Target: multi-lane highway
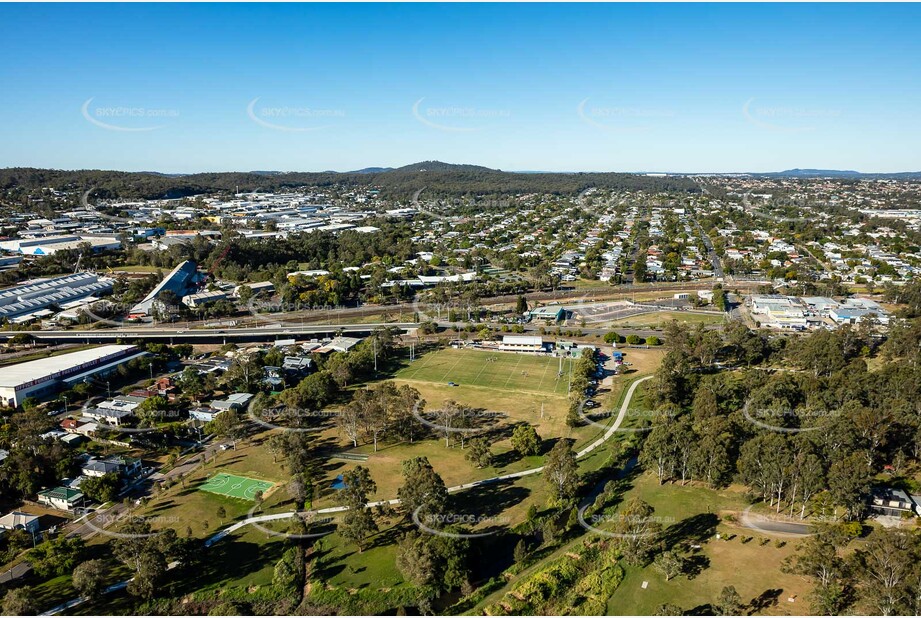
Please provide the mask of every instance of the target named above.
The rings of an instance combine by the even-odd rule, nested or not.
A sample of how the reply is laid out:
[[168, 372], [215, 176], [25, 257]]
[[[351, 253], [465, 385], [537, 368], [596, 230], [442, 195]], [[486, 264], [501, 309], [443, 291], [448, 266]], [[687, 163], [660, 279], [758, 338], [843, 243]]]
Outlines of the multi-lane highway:
[[[120, 340], [129, 341], [138, 339], [162, 341], [171, 343], [192, 342], [265, 341], [295, 337], [342, 334], [369, 334], [378, 328], [389, 327], [406, 331], [418, 327], [418, 323], [406, 322], [397, 323], [285, 325], [281, 326], [273, 325], [258, 327], [211, 329], [186, 329], [160, 326], [147, 328], [114, 328], [90, 330], [54, 330], [26, 331], [37, 340], [58, 343], [84, 343], [111, 342]], [[8, 339], [22, 331], [0, 332], [0, 339]]]

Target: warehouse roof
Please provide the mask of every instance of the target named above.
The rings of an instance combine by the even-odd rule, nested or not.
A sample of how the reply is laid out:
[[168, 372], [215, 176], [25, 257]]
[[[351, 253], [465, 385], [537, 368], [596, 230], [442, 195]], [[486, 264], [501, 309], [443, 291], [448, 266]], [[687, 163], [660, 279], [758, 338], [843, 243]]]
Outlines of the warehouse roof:
[[0, 387], [17, 387], [25, 383], [49, 377], [61, 372], [76, 368], [84, 364], [91, 363], [112, 355], [132, 350], [136, 346], [128, 345], [108, 345], [23, 363], [5, 367], [0, 374]]

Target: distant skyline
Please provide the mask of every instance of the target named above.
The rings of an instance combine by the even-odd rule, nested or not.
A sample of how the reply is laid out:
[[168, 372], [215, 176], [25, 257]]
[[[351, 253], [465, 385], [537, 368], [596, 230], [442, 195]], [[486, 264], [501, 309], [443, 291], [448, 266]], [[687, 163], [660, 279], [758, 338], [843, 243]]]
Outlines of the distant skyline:
[[513, 171], [772, 172], [798, 167], [881, 172], [921, 171], [921, 73], [920, 6], [900, 4], [461, 4], [157, 5], [1, 4], [0, 167], [92, 168], [173, 173], [264, 170], [313, 171], [395, 167], [426, 160], [473, 164]]

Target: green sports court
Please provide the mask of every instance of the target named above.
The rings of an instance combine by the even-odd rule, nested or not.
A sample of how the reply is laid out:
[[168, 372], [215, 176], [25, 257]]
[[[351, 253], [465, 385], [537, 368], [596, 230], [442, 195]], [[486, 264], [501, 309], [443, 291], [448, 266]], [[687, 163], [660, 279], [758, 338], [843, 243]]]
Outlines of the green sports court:
[[256, 494], [260, 491], [265, 495], [274, 485], [274, 483], [223, 473], [218, 473], [198, 488], [199, 490], [242, 500], [255, 501]]

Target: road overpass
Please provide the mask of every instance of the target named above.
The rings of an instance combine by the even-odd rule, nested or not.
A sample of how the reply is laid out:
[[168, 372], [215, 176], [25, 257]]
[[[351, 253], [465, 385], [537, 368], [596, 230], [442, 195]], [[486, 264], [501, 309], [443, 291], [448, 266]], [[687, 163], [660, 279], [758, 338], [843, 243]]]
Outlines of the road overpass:
[[272, 325], [261, 327], [210, 329], [186, 329], [159, 326], [148, 328], [116, 328], [89, 330], [62, 330], [6, 331], [0, 332], [0, 340], [6, 340], [20, 333], [26, 332], [39, 341], [58, 343], [108, 343], [118, 341], [130, 342], [135, 340], [158, 341], [171, 344], [178, 343], [216, 343], [270, 341], [281, 339], [329, 336], [333, 336], [339, 333], [345, 335], [367, 335], [379, 328], [395, 328], [405, 332], [417, 328], [419, 324], [412, 322], [395, 323], [286, 325], [282, 326]]

